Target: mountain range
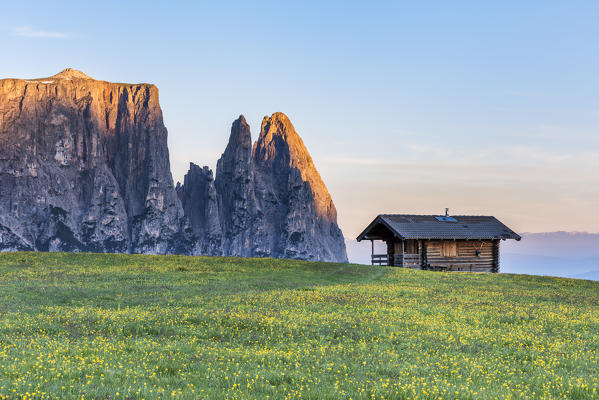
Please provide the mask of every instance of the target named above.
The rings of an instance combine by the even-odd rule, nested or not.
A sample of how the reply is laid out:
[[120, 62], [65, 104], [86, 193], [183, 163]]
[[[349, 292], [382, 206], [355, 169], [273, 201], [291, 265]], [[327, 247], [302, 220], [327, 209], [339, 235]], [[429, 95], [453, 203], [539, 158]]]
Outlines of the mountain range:
[[0, 79], [0, 251], [34, 250], [47, 251], [73, 251], [278, 257], [323, 261], [347, 261], [346, 250], [333, 201], [306, 148], [287, 116], [279, 112], [264, 118], [258, 139], [252, 146], [250, 128], [242, 115], [233, 123], [229, 143], [218, 163], [216, 173], [191, 163], [183, 183], [175, 186], [171, 175], [166, 129], [164, 125], [156, 85], [112, 83], [93, 79], [79, 71], [67, 69], [52, 77], [32, 80]]
[[501, 255], [502, 272], [517, 273], [526, 273], [538, 275], [546, 275], [595, 280], [599, 280], [599, 234], [595, 233], [559, 231], [555, 232], [533, 233], [523, 233], [521, 242], [510, 241], [503, 243]]

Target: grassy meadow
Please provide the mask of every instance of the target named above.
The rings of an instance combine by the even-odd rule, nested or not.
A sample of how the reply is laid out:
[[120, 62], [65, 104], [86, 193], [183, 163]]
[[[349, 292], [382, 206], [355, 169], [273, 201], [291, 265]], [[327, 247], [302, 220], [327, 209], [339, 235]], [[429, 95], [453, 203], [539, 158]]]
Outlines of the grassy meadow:
[[284, 260], [167, 256], [144, 256], [47, 253], [0, 254], [0, 399], [34, 398], [61, 399], [241, 399], [245, 398], [364, 399], [452, 399], [599, 398], [599, 282], [516, 275], [448, 273]]

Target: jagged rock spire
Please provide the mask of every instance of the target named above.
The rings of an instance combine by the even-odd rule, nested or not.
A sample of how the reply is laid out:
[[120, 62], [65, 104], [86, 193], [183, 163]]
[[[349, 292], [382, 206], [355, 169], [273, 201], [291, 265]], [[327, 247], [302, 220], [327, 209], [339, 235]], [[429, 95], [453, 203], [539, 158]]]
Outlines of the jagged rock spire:
[[332, 204], [332, 199], [325, 184], [317, 170], [309, 153], [300, 136], [287, 116], [279, 111], [269, 116], [264, 117], [259, 138], [254, 147], [253, 156], [255, 163], [265, 168], [276, 170], [283, 168], [297, 168], [303, 181], [308, 182], [314, 195], [315, 207], [316, 211], [320, 217], [328, 218], [336, 221], [337, 216], [335, 208]]
[[265, 214], [263, 232], [268, 239], [262, 241], [271, 245], [270, 251], [279, 254], [284, 257], [332, 261], [347, 261], [343, 236], [337, 224], [337, 213], [331, 197], [302, 140], [287, 116], [283, 113], [277, 112], [263, 119], [260, 134], [253, 150], [253, 162], [255, 178], [255, 189], [258, 206]]
[[232, 124], [229, 142], [217, 165], [215, 185], [218, 195], [221, 226], [223, 233], [223, 252], [228, 255], [245, 256], [255, 255], [252, 248], [252, 221], [255, 211], [253, 193], [251, 161], [251, 138], [250, 127], [242, 114]]

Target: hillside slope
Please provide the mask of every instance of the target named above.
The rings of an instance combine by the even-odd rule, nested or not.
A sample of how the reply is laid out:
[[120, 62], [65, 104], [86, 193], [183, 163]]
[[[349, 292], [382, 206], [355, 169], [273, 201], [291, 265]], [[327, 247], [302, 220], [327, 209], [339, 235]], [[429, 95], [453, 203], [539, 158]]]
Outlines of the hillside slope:
[[595, 282], [530, 276], [433, 272], [290, 260], [60, 253], [17, 253], [0, 255], [0, 398], [30, 397], [77, 398], [290, 398], [326, 399], [355, 398], [597, 398], [599, 388], [596, 371], [599, 358], [599, 284]]

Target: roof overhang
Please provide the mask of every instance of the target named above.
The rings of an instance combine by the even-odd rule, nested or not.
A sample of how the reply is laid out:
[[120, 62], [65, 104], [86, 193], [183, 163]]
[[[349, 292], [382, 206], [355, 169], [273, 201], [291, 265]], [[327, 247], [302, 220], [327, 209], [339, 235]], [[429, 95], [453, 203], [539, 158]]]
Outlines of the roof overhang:
[[357, 240], [359, 242], [363, 240], [381, 240], [388, 239], [389, 235], [384, 236], [379, 234], [373, 233], [375, 234], [368, 234], [378, 225], [384, 226], [391, 234], [391, 235], [402, 239], [404, 238], [400, 235], [379, 215], [365, 228], [363, 232], [358, 235]]

